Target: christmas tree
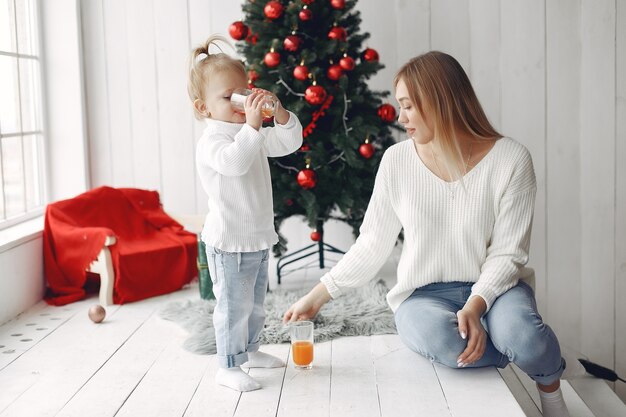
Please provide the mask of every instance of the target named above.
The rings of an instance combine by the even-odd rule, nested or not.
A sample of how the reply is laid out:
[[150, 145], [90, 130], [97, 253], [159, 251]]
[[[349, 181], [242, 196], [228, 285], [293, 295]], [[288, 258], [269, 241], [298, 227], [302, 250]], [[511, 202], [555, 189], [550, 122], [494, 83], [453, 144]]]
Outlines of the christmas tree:
[[357, 235], [373, 189], [376, 171], [384, 150], [393, 143], [390, 127], [395, 127], [396, 108], [383, 100], [389, 95], [388, 91], [376, 92], [368, 89], [367, 80], [383, 67], [376, 50], [362, 46], [369, 33], [359, 33], [360, 13], [354, 9], [357, 0], [297, 0], [285, 1], [250, 0], [243, 5], [244, 20], [230, 24], [229, 33], [237, 41], [238, 52], [245, 58], [250, 86], [270, 90], [279, 97], [284, 107], [297, 115], [303, 126], [304, 145], [295, 154], [270, 160], [273, 187], [275, 219], [281, 242], [274, 247], [274, 253], [281, 256], [286, 250], [286, 241], [280, 233], [280, 223], [290, 216], [303, 215], [312, 229], [311, 239], [317, 241], [323, 239], [323, 224], [330, 218], [346, 221]]

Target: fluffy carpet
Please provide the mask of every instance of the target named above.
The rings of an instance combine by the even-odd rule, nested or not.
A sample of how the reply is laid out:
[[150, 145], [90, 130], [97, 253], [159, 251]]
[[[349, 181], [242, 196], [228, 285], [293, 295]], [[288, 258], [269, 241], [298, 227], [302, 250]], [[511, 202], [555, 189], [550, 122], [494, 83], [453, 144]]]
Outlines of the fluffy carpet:
[[[314, 334], [315, 342], [325, 341], [341, 336], [395, 334], [396, 330], [393, 314], [386, 302], [387, 287], [382, 280], [357, 289], [349, 290], [341, 297], [326, 304], [314, 320], [315, 326]], [[184, 348], [191, 352], [201, 354], [216, 354], [215, 337], [212, 320], [212, 315], [216, 300], [197, 299], [170, 303], [159, 312], [161, 317], [179, 324], [190, 333], [184, 344]], [[282, 323], [282, 316], [289, 307], [309, 290], [288, 291], [279, 289], [268, 293], [265, 300], [266, 320], [265, 327], [260, 337], [262, 344], [289, 342], [289, 331]]]

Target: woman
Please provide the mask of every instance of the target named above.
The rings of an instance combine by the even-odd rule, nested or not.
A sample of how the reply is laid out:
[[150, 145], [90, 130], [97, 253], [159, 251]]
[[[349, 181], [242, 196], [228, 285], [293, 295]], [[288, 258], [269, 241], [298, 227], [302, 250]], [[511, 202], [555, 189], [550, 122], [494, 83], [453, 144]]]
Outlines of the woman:
[[284, 322], [313, 318], [326, 302], [341, 295], [344, 289], [360, 286], [372, 279], [388, 257], [402, 228], [405, 238], [397, 273], [398, 282], [388, 293], [387, 300], [394, 313], [399, 336], [409, 348], [430, 359], [452, 367], [505, 366], [512, 361], [537, 382], [545, 416], [569, 416], [561, 394], [559, 380], [565, 368], [557, 338], [537, 312], [533, 291], [526, 282], [534, 279], [533, 270], [527, 267], [536, 185], [531, 156], [523, 145], [498, 133], [489, 123], [466, 74], [458, 62], [449, 55], [435, 51], [413, 58], [399, 70], [394, 80], [396, 99], [400, 105], [399, 121], [405, 128], [411, 140], [398, 143], [387, 150], [381, 161], [372, 196], [357, 241], [333, 269], [322, 277], [320, 283], [288, 309], [284, 316]]

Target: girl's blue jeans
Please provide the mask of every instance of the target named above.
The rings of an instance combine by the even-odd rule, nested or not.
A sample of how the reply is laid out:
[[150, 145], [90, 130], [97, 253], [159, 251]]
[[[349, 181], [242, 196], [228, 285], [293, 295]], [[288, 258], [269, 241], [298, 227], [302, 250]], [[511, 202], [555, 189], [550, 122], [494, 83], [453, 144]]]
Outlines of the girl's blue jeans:
[[209, 270], [216, 299], [216, 304], [213, 315], [213, 322], [215, 331], [218, 363], [221, 368], [230, 368], [239, 366], [248, 361], [248, 353], [259, 351], [259, 337], [265, 321], [264, 302], [268, 284], [268, 263], [269, 249], [253, 252], [224, 252], [207, 244], [206, 249]]
[[[490, 366], [505, 367], [509, 362], [513, 362], [536, 382], [543, 385], [548, 385], [559, 379], [565, 368], [557, 338], [549, 326], [544, 323], [538, 313], [533, 291], [525, 282], [521, 282], [497, 298], [489, 311], [482, 317], [481, 321], [488, 335], [486, 349], [481, 359], [466, 367], [481, 367]], [[430, 284], [417, 289], [400, 305], [395, 314], [395, 319], [399, 336], [410, 349], [434, 361], [450, 367], [457, 368], [457, 359], [465, 349], [468, 341], [461, 338], [458, 329], [457, 311], [462, 308], [470, 295], [473, 282], [451, 282]]]

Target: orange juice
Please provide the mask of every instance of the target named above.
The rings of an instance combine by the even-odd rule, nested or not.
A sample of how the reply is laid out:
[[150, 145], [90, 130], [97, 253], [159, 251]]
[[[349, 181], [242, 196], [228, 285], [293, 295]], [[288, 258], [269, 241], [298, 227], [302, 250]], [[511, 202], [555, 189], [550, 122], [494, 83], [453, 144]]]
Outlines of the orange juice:
[[[252, 94], [253, 90], [240, 88], [232, 91], [230, 99], [233, 110], [239, 113], [245, 114], [244, 105], [248, 95]], [[261, 108], [261, 113], [264, 118], [268, 118], [274, 116], [275, 111], [277, 103], [275, 99], [270, 95], [265, 95], [263, 104]]]
[[268, 107], [264, 105], [261, 110], [261, 115], [262, 113], [263, 118], [267, 118], [275, 116], [274, 115], [274, 108], [272, 107]]
[[297, 341], [292, 343], [292, 349], [293, 361], [295, 365], [302, 366], [306, 366], [310, 365], [313, 361], [314, 353], [313, 347], [313, 343], [306, 341]]
[[[264, 119], [266, 119], [274, 116], [274, 112], [275, 112], [273, 107], [269, 107], [264, 105], [261, 109], [261, 114]], [[235, 108], [235, 112], [240, 114], [244, 114], [245, 116], [245, 111]]]

